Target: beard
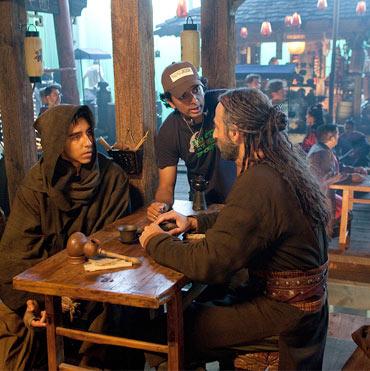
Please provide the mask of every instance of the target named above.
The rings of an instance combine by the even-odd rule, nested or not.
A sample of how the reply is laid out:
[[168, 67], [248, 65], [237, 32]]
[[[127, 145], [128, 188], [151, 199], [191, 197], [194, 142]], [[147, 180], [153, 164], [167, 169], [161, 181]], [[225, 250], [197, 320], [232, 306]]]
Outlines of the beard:
[[220, 151], [221, 155], [221, 157], [225, 160], [231, 161], [235, 161], [238, 157], [239, 153], [239, 146], [235, 145], [231, 140], [224, 141], [226, 140], [217, 140], [216, 144]]

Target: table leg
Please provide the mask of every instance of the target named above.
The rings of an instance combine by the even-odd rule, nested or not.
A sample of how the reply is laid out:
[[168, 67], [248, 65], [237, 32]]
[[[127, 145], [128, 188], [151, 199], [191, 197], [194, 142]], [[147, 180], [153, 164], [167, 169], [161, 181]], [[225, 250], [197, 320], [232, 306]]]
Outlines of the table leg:
[[181, 291], [178, 291], [171, 301], [167, 304], [167, 337], [169, 350], [168, 357], [168, 370], [174, 371], [183, 369], [183, 342], [184, 344], [183, 335], [183, 317], [182, 302]]
[[343, 191], [342, 198], [342, 208], [341, 215], [340, 228], [339, 239], [339, 243], [344, 245], [346, 243], [347, 231], [348, 216], [349, 206], [349, 197], [350, 195], [348, 190], [344, 189]]
[[47, 333], [47, 340], [48, 362], [48, 371], [54, 371], [58, 370], [58, 366], [64, 360], [63, 338], [56, 335], [56, 329], [57, 325], [60, 325], [61, 309], [61, 300], [59, 297], [55, 297], [47, 295], [45, 295], [45, 307], [48, 319], [46, 331]]

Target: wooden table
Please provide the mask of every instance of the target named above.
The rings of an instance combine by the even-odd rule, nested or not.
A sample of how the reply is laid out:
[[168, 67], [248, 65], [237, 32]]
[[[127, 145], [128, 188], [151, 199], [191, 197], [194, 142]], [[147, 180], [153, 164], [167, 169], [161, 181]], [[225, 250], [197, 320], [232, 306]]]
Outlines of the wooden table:
[[[139, 244], [123, 244], [118, 240], [119, 234], [117, 227], [123, 224], [135, 224], [142, 227], [149, 223], [146, 218], [146, 210], [142, 209], [133, 214], [117, 221], [92, 235], [102, 242], [102, 248], [130, 256], [140, 257], [142, 264], [128, 268], [93, 272], [85, 272], [82, 264], [73, 265], [69, 261], [66, 251], [62, 251], [34, 266], [14, 278], [13, 283], [14, 288], [25, 291], [45, 295], [45, 305], [48, 318], [47, 335], [49, 371], [57, 370], [63, 361], [63, 347], [62, 336], [100, 344], [108, 344], [129, 347], [168, 354], [168, 368], [173, 371], [182, 369], [183, 343], [183, 317], [181, 289], [188, 281], [184, 275], [155, 263], [145, 252]], [[61, 306], [60, 299], [63, 295], [77, 299], [109, 303], [130, 306], [156, 309], [165, 304], [167, 305], [167, 345], [153, 343], [124, 338], [92, 333], [66, 328], [60, 325]], [[176, 201], [174, 208], [186, 215], [194, 214], [189, 201]]]
[[370, 199], [358, 199], [354, 198], [354, 192], [370, 192], [370, 176], [367, 176], [363, 182], [359, 183], [355, 183], [346, 181], [341, 183], [337, 183], [330, 186], [331, 189], [340, 190], [343, 192], [342, 199], [342, 206], [340, 226], [339, 243], [345, 245], [347, 240], [347, 230], [348, 216], [348, 212], [353, 209], [353, 204], [355, 203], [370, 204]]

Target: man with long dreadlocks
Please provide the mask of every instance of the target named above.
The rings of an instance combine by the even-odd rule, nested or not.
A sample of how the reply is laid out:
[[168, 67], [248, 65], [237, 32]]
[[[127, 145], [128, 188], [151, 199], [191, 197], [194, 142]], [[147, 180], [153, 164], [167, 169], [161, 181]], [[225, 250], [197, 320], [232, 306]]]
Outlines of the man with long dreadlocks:
[[[186, 217], [173, 211], [163, 214], [152, 224], [146, 227], [140, 239], [147, 252], [158, 262], [181, 272], [194, 281], [209, 283], [225, 283], [241, 268], [248, 267], [250, 277], [248, 285], [236, 291], [234, 300], [224, 301], [222, 306], [217, 303], [195, 303], [185, 317], [185, 359], [188, 365], [195, 361], [218, 359], [226, 355], [231, 358], [235, 355], [230, 347], [276, 335], [279, 336], [280, 369], [289, 370], [321, 370], [328, 323], [328, 313], [326, 295], [327, 263], [327, 237], [325, 229], [329, 217], [324, 196], [315, 180], [311, 176], [305, 160], [289, 141], [285, 132], [287, 118], [279, 109], [274, 107], [263, 93], [255, 89], [239, 89], [226, 92], [220, 98], [216, 109], [214, 137], [223, 157], [235, 161], [238, 171], [238, 177], [227, 199], [224, 207], [219, 213]], [[205, 239], [185, 242], [172, 235], [191, 230], [205, 234]], [[158, 225], [166, 220], [174, 220], [178, 227], [167, 234]]]

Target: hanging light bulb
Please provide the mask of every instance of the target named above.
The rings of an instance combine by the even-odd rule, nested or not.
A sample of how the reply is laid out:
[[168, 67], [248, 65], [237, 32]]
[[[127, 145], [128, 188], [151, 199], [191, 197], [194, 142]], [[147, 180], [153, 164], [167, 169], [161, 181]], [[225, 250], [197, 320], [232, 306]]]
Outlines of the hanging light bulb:
[[299, 13], [295, 12], [294, 14], [293, 12], [292, 18], [291, 25], [295, 27], [299, 27], [300, 26], [302, 22], [301, 21], [301, 17]]
[[176, 14], [179, 18], [183, 17], [183, 18], [188, 16], [188, 14], [186, 0], [179, 0], [177, 6]]
[[[41, 82], [41, 77], [43, 74], [43, 69], [42, 46], [42, 42], [38, 32], [36, 26], [30, 24], [26, 32], [24, 43], [25, 58], [26, 66], [26, 70], [31, 83]], [[31, 26], [32, 26], [37, 30], [33, 31], [29, 30]]]
[[245, 27], [241, 27], [240, 32], [240, 36], [241, 38], [246, 39], [248, 35], [248, 31], [247, 27], [243, 26]]
[[271, 23], [268, 21], [264, 21], [261, 26], [261, 28], [260, 32], [262, 36], [266, 36], [267, 37], [271, 35], [272, 34], [272, 30]]
[[284, 22], [285, 26], [290, 27], [292, 24], [292, 17], [291, 15], [287, 15], [286, 17], [285, 15]]
[[358, 1], [356, 8], [356, 13], [359, 15], [361, 15], [365, 13], [366, 11], [366, 1]]
[[323, 10], [327, 8], [328, 7], [327, 0], [318, 0], [317, 4], [317, 8], [321, 10]]

